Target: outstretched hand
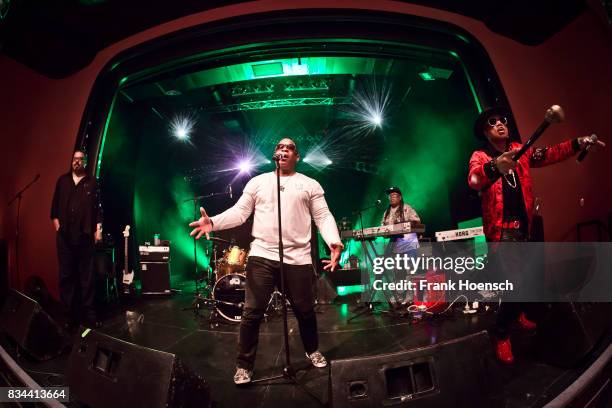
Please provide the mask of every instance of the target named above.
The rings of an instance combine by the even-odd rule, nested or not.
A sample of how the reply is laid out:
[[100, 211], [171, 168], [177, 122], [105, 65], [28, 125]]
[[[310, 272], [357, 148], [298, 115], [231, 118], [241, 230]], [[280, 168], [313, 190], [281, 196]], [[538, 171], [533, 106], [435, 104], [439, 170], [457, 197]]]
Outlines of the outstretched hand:
[[607, 145], [602, 141], [597, 139], [595, 135], [593, 135], [589, 136], [579, 137], [578, 140], [580, 149], [583, 149], [591, 145], [590, 150], [591, 151], [596, 151], [598, 147], [599, 148], [603, 148]]
[[195, 236], [195, 239], [199, 239], [202, 235], [206, 235], [206, 239], [210, 239], [209, 233], [212, 231], [212, 223], [205, 210], [203, 207], [200, 207], [201, 218], [198, 221], [190, 222], [189, 227], [195, 228], [191, 231], [190, 236]]
[[341, 252], [343, 248], [342, 244], [331, 244], [331, 259], [321, 261], [325, 264], [323, 269], [327, 271], [333, 272], [338, 266], [340, 258]]

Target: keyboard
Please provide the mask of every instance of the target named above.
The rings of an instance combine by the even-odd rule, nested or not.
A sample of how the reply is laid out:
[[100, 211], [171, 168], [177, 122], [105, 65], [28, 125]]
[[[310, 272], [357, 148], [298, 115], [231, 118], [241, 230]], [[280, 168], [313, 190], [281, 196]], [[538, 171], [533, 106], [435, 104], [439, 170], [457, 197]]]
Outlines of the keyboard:
[[373, 239], [379, 237], [387, 237], [412, 233], [423, 233], [426, 225], [414, 222], [404, 222], [404, 223], [382, 226], [351, 230], [342, 231], [341, 234], [342, 239], [352, 238], [357, 239]]
[[480, 227], [476, 227], [461, 229], [441, 231], [435, 233], [436, 239], [438, 241], [449, 241], [469, 239], [474, 238], [478, 236], [484, 236], [483, 228], [481, 225]]

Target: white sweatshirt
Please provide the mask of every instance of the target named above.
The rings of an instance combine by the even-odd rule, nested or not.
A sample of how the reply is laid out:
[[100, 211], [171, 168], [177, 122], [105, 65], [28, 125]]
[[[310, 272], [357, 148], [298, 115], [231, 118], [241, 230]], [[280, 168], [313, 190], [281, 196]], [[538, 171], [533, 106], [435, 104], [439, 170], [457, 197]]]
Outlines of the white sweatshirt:
[[[335, 220], [326, 203], [323, 189], [317, 181], [297, 172], [290, 176], [280, 176], [284, 259], [285, 264], [304, 265], [312, 263], [310, 251], [311, 222], [313, 218], [327, 246], [341, 242]], [[214, 231], [232, 228], [244, 223], [250, 215], [255, 210], [252, 234], [254, 238], [249, 255], [279, 261], [276, 175], [273, 171], [252, 178], [245, 187], [243, 193], [234, 206], [218, 215], [211, 217]]]

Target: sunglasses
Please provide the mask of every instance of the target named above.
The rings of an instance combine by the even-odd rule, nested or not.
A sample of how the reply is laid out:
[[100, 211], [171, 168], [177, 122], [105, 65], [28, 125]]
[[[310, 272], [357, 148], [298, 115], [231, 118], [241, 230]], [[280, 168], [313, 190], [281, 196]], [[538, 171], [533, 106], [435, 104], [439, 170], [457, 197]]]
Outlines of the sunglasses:
[[489, 126], [494, 127], [497, 123], [497, 121], [500, 121], [503, 125], [507, 125], [507, 118], [505, 117], [498, 117], [500, 118], [494, 117], [492, 117], [488, 119], [487, 122]]
[[280, 143], [276, 145], [276, 149], [274, 150], [281, 150], [285, 148], [288, 150], [292, 151], [296, 151], [296, 146], [293, 144], [286, 144]]

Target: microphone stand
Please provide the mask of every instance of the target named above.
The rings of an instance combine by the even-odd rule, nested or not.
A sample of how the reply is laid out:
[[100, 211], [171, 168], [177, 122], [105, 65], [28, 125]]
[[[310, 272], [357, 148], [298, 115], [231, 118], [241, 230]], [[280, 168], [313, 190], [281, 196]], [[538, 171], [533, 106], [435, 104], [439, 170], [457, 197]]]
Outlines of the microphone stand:
[[15, 278], [14, 287], [19, 290], [19, 249], [20, 227], [20, 209], [23, 193], [27, 190], [40, 178], [40, 174], [37, 174], [32, 181], [31, 181], [25, 186], [8, 202], [7, 207], [8, 209], [17, 199], [17, 211], [15, 241]]
[[[348, 324], [353, 320], [367, 313], [373, 313], [374, 310], [373, 305], [373, 299], [376, 291], [372, 290], [368, 300], [362, 304], [352, 311], [357, 313], [351, 317], [347, 321]], [[365, 243], [363, 221], [362, 216], [363, 212], [376, 207], [382, 203], [377, 202], [376, 203], [367, 207], [354, 211], [353, 214], [358, 214], [360, 221], [361, 237], [362, 249], [366, 257], [370, 257], [367, 254], [367, 248]], [[385, 291], [383, 291], [383, 294], [389, 303], [390, 303], [387, 295]], [[368, 279], [369, 281], [369, 274]]]
[[298, 381], [295, 370], [291, 365], [288, 326], [287, 303], [286, 297], [285, 282], [284, 253], [284, 247], [282, 237], [281, 197], [280, 174], [280, 157], [273, 157], [276, 165], [277, 197], [277, 208], [278, 222], [279, 244], [280, 278], [283, 319], [285, 357], [285, 365], [281, 374], [262, 378], [251, 381], [251, 383], [260, 383], [280, 379], [286, 379], [298, 387], [315, 400], [323, 407], [323, 403], [317, 397]]

